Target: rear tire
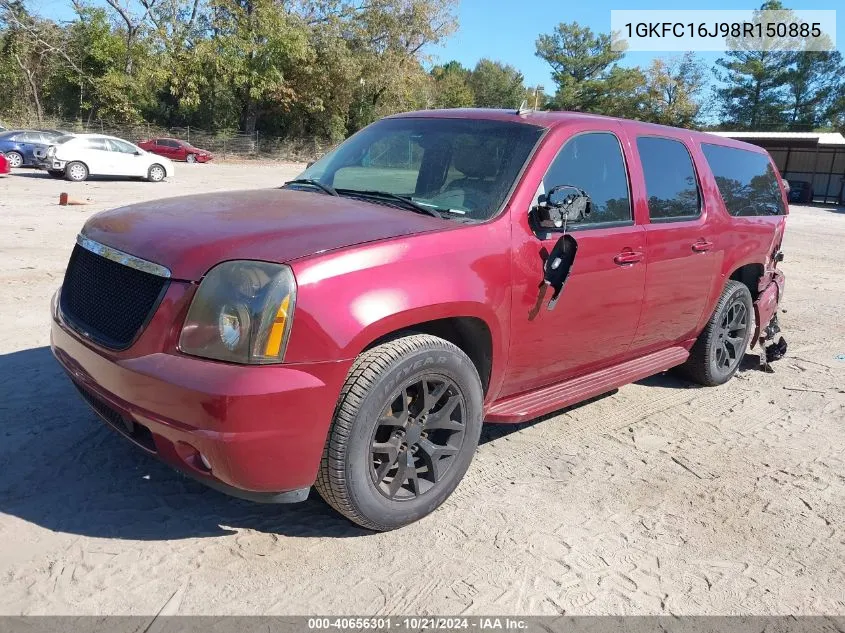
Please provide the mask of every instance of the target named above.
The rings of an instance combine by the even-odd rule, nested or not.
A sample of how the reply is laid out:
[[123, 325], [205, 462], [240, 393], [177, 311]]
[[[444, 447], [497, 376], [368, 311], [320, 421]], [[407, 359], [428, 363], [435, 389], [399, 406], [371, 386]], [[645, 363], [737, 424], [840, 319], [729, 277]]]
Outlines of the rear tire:
[[75, 161], [66, 165], [64, 173], [66, 179], [75, 182], [81, 182], [86, 180], [89, 175], [89, 171], [86, 165], [81, 162]]
[[11, 151], [5, 154], [9, 164], [10, 168], [19, 168], [23, 166], [24, 160], [23, 155], [16, 151]]
[[483, 391], [476, 368], [464, 352], [448, 341], [426, 334], [414, 334], [387, 342], [362, 353], [354, 363], [343, 387], [326, 443], [315, 487], [326, 502], [352, 521], [366, 528], [383, 531], [398, 528], [420, 519], [439, 507], [454, 490], [464, 475], [473, 457], [481, 431]]
[[752, 298], [749, 289], [744, 284], [730, 279], [724, 289], [709, 321], [691, 349], [689, 359], [678, 370], [688, 379], [705, 386], [714, 386], [726, 383], [737, 372], [754, 330], [754, 315]]

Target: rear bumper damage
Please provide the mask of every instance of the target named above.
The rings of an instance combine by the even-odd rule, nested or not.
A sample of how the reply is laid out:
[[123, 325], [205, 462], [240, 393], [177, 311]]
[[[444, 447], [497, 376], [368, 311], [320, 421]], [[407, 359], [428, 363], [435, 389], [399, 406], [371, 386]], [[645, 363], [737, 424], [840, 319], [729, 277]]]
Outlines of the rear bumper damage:
[[781, 335], [775, 343], [775, 337], [781, 332], [777, 316], [778, 308], [782, 299], [785, 285], [785, 278], [782, 272], [776, 270], [770, 282], [759, 294], [757, 299], [754, 303], [755, 323], [755, 332], [752, 341], [752, 348], [759, 344], [761, 368], [768, 372], [772, 371], [769, 365], [771, 361], [781, 358], [786, 353], [786, 341]]

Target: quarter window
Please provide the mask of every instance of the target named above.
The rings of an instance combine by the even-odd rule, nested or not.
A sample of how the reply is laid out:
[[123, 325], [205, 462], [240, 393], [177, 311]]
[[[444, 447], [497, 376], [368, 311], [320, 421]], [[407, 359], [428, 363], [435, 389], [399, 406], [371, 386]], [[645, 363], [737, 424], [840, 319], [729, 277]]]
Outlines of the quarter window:
[[780, 215], [784, 213], [783, 201], [775, 172], [771, 162], [766, 155], [742, 149], [704, 143], [702, 148], [709, 166], [714, 176], [727, 211], [734, 216]]
[[591, 197], [591, 213], [580, 225], [632, 221], [632, 216], [627, 174], [620, 144], [616, 136], [608, 132], [583, 133], [570, 139], [564, 145], [549, 168], [543, 180], [543, 190], [548, 193], [554, 186], [569, 185], [582, 189]]
[[112, 151], [128, 154], [134, 154], [136, 151], [135, 147], [128, 143], [117, 139], [109, 139], [109, 143], [111, 147]]
[[695, 172], [689, 152], [683, 143], [673, 139], [654, 137], [637, 137], [637, 146], [644, 174], [650, 218], [655, 221], [694, 218], [700, 214], [700, 194]]

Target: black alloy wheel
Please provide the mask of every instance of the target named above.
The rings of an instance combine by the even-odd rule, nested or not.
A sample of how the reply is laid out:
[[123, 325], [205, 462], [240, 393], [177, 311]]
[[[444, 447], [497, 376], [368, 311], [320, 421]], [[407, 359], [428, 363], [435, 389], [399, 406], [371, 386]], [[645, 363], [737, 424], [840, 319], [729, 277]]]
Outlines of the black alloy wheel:
[[678, 370], [687, 378], [701, 385], [710, 386], [720, 385], [728, 381], [738, 371], [754, 329], [754, 305], [749, 288], [738, 280], [727, 281], [711, 316], [690, 351], [689, 358]]
[[719, 324], [715, 332], [713, 355], [717, 367], [726, 372], [732, 371], [740, 362], [744, 354], [747, 343], [749, 316], [747, 308], [741, 298], [736, 298], [723, 313]]
[[315, 487], [326, 502], [355, 523], [371, 530], [392, 530], [421, 519], [435, 510], [449, 497], [466, 473], [477, 447], [482, 425], [484, 392], [477, 368], [465, 353], [453, 343], [428, 334], [407, 332], [362, 352], [351, 367], [341, 392], [324, 448]]
[[377, 422], [372, 441], [370, 473], [374, 484], [383, 495], [392, 500], [399, 501], [413, 499], [427, 493], [445, 476], [462, 446], [465, 435], [465, 403], [463, 395], [452, 380], [443, 376], [424, 375], [402, 388]]

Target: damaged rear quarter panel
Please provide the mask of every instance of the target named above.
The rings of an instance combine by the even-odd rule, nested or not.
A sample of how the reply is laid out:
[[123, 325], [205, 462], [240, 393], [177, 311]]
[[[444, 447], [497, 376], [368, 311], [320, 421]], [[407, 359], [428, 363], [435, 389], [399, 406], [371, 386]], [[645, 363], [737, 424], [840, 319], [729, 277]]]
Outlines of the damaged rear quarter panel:
[[776, 314], [779, 304], [783, 296], [785, 281], [785, 277], [780, 271], [776, 271], [771, 281], [768, 285], [759, 295], [757, 299], [754, 303], [755, 331], [752, 341], [752, 349], [759, 341], [763, 328], [765, 328]]
[[[709, 298], [698, 328], [699, 333], [711, 316], [725, 284], [736, 270], [750, 264], [762, 265], [764, 271], [756, 291], [763, 292], [778, 272], [775, 266], [774, 255], [779, 248], [785, 231], [788, 203], [779, 173], [775, 170], [779, 182], [785, 214], [765, 216], [731, 216], [726, 209], [716, 182], [699, 144], [695, 144], [694, 151], [695, 160], [698, 164], [703, 196], [712, 202], [711, 230], [724, 254], [719, 274], [714, 280], [709, 292]], [[721, 143], [730, 146], [735, 144], [729, 139], [720, 139]], [[747, 144], [735, 143], [738, 148], [749, 150]]]

